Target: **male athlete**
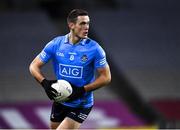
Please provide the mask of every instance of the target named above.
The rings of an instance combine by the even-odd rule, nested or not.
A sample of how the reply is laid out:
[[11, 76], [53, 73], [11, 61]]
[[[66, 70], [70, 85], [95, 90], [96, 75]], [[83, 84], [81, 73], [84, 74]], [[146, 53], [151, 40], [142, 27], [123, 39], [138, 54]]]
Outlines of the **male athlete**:
[[[69, 34], [63, 36], [59, 36], [55, 38], [47, 44], [37, 57], [31, 63], [29, 68], [32, 75], [43, 87], [48, 97], [53, 101], [56, 96], [57, 91], [50, 86], [58, 80], [49, 80], [45, 78], [41, 71], [41, 67], [45, 65], [49, 60], [52, 60], [55, 74], [57, 79], [62, 79], [67, 80], [71, 84], [73, 89], [73, 93], [68, 97], [66, 101], [59, 103], [54, 102], [52, 107], [51, 116], [51, 123], [50, 125], [51, 129], [58, 129], [56, 130], [65, 129], [78, 129], [82, 123], [87, 117], [93, 106], [93, 91], [99, 88], [108, 84], [111, 80], [111, 76], [109, 66], [106, 60], [105, 52], [97, 42], [89, 38], [88, 37], [88, 33], [90, 20], [87, 11], [80, 9], [74, 9], [68, 14], [67, 20], [68, 26], [70, 30]], [[95, 71], [97, 71], [97, 76], [95, 79]]]

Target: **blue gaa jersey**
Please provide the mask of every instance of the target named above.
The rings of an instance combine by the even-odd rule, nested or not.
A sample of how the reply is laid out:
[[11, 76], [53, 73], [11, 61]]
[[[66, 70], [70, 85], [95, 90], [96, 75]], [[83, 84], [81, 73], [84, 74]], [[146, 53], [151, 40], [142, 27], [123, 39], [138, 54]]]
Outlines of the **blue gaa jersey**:
[[[63, 79], [78, 87], [81, 87], [90, 83], [94, 81], [95, 79], [95, 71], [97, 68], [101, 68], [106, 66], [107, 64], [105, 53], [104, 51], [99, 44], [95, 41], [88, 38], [87, 39], [83, 39], [78, 43], [74, 45], [68, 41], [68, 33], [67, 35], [54, 38], [53, 40], [48, 43], [39, 55], [39, 58], [45, 63], [52, 59], [54, 69], [57, 79]], [[71, 102], [63, 102], [64, 105], [74, 107], [90, 107], [92, 106], [94, 101], [92, 92], [86, 92], [83, 97], [80, 98]]]

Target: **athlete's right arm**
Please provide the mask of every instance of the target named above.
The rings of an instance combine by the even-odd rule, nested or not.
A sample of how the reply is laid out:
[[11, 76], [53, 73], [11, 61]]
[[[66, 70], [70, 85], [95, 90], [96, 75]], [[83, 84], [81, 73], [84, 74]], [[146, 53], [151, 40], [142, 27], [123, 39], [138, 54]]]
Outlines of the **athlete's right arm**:
[[41, 67], [46, 63], [43, 63], [40, 59], [38, 55], [31, 63], [29, 67], [30, 72], [33, 77], [40, 83], [45, 79], [45, 78], [42, 73], [41, 71]]
[[53, 88], [50, 86], [54, 83], [58, 81], [56, 80], [49, 80], [45, 79], [45, 78], [42, 73], [41, 71], [41, 67], [46, 63], [43, 63], [40, 59], [38, 55], [32, 62], [29, 67], [30, 72], [35, 79], [41, 84], [45, 91], [47, 95], [51, 100], [55, 98], [57, 93], [57, 91]]
[[42, 73], [41, 71], [41, 67], [47, 63], [51, 58], [53, 53], [54, 48], [55, 40], [51, 40], [49, 43], [48, 42], [42, 51], [41, 51], [39, 55], [37, 55], [35, 59], [32, 62], [29, 67], [30, 72], [35, 79], [40, 83], [45, 79], [45, 78]]

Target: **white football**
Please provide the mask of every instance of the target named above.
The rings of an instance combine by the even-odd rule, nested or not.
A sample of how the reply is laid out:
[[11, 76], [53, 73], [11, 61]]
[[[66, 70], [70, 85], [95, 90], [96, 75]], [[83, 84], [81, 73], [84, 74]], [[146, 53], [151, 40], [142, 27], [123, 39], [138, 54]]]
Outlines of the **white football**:
[[72, 89], [71, 85], [68, 81], [64, 80], [58, 80], [58, 82], [56, 83], [54, 83], [50, 86], [53, 88], [58, 92], [58, 96], [56, 97], [55, 98], [55, 102], [60, 102], [65, 101], [66, 98], [72, 94]]

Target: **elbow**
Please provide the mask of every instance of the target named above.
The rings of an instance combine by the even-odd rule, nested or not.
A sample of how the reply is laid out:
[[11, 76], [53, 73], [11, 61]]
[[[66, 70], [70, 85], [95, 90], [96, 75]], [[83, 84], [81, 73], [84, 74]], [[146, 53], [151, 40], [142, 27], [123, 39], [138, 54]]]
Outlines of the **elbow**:
[[111, 81], [111, 74], [110, 69], [108, 69], [106, 77], [106, 85], [110, 83]]
[[29, 66], [29, 72], [32, 74], [34, 66], [33, 67], [33, 63], [32, 62]]
[[111, 81], [111, 77], [112, 76], [108, 77], [107, 82], [108, 85]]
[[111, 76], [107, 76], [109, 77], [106, 77], [105, 84], [106, 85], [108, 85], [111, 81]]
[[107, 79], [107, 83], [109, 84], [110, 83], [112, 78], [111, 77], [111, 73], [109, 72]]

